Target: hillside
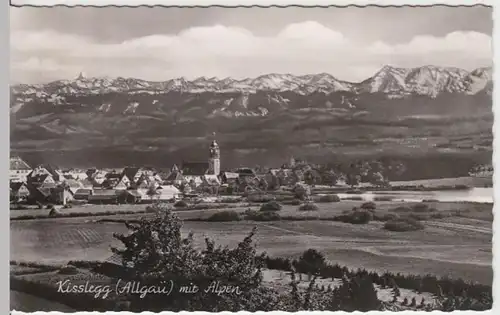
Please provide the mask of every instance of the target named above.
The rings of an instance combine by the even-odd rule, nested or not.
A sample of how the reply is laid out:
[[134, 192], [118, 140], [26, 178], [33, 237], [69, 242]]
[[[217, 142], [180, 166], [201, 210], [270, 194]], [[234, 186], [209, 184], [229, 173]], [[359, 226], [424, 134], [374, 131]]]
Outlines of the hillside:
[[189, 81], [182, 78], [159, 82], [152, 82], [130, 78], [88, 78], [80, 76], [74, 80], [62, 80], [45, 84], [12, 86], [10, 106], [11, 132], [11, 150], [27, 157], [33, 164], [48, 160], [73, 166], [138, 164], [145, 162], [165, 167], [185, 159], [202, 160], [206, 157], [207, 136], [215, 132], [221, 145], [225, 168], [244, 164], [277, 164], [292, 154], [315, 160], [327, 160], [341, 156], [386, 155], [433, 156], [449, 155], [472, 156], [472, 160], [483, 159], [491, 155], [492, 123], [492, 68], [482, 68], [469, 72], [461, 69], [430, 66], [408, 69], [386, 66], [369, 78], [357, 83], [343, 81], [328, 74], [296, 76], [288, 74], [270, 74], [244, 80], [208, 78], [204, 77]]

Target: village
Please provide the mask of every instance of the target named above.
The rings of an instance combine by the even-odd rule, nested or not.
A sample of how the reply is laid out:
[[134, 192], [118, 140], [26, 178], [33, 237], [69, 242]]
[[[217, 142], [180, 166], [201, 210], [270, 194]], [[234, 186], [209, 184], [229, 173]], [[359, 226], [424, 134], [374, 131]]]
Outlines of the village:
[[179, 199], [263, 192], [276, 189], [282, 186], [291, 186], [304, 181], [310, 184], [335, 184], [338, 180], [331, 171], [330, 176], [320, 176], [320, 170], [305, 162], [291, 158], [289, 162], [276, 169], [267, 169], [244, 167], [226, 171], [220, 170], [220, 149], [215, 139], [210, 145], [210, 151], [207, 162], [186, 162], [179, 166], [175, 164], [168, 169], [159, 169], [135, 166], [110, 169], [60, 169], [51, 165], [40, 165], [33, 168], [17, 155], [10, 158], [10, 203], [34, 205], [59, 205], [68, 206], [75, 203], [103, 204], [129, 204], [163, 202], [173, 202]]

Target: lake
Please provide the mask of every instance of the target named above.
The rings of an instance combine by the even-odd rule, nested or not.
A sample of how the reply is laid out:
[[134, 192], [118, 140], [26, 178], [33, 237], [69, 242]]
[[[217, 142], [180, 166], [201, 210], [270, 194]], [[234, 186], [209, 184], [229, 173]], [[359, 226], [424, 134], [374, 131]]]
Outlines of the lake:
[[413, 202], [421, 202], [424, 200], [428, 200], [433, 199], [442, 202], [470, 202], [489, 203], [493, 203], [493, 188], [489, 187], [488, 188], [477, 187], [473, 188], [460, 190], [425, 191], [375, 191], [377, 192], [370, 191], [359, 194], [353, 194], [339, 193], [338, 196], [342, 199], [348, 199], [355, 196], [367, 201], [372, 201], [377, 197], [391, 197], [394, 201]]

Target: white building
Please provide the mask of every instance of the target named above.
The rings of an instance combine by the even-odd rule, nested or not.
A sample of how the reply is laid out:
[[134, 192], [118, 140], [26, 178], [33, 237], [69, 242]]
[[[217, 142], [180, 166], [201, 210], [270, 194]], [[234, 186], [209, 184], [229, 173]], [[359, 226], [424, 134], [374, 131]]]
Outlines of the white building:
[[19, 157], [10, 157], [10, 161], [9, 180], [12, 182], [26, 182], [28, 174], [32, 171], [32, 168], [24, 161]]

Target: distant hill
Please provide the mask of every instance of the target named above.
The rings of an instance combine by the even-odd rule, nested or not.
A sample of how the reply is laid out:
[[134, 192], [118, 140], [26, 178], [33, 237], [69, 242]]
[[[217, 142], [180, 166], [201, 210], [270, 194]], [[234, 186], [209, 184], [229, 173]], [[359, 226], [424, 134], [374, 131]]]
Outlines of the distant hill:
[[[290, 154], [307, 155], [320, 158], [338, 154], [357, 155], [383, 151], [389, 154], [440, 152], [477, 152], [491, 149], [492, 105], [492, 68], [482, 68], [469, 72], [461, 69], [430, 66], [409, 69], [386, 66], [369, 78], [357, 83], [344, 81], [325, 73], [313, 75], [270, 74], [243, 80], [208, 78], [204, 77], [189, 81], [182, 78], [159, 82], [152, 82], [131, 78], [88, 78], [80, 76], [74, 80], [62, 80], [44, 84], [11, 86], [10, 115], [11, 123], [11, 150], [44, 160], [44, 156], [54, 155], [74, 156], [64, 159], [67, 163], [140, 163], [132, 160], [133, 151], [147, 156], [153, 155], [167, 165], [177, 159], [204, 159], [206, 155], [207, 136], [216, 132], [224, 154], [234, 165], [256, 161], [254, 156], [263, 156], [259, 163], [269, 163], [280, 160]], [[408, 143], [411, 138], [418, 138], [417, 144]], [[118, 157], [113, 152], [130, 152]], [[470, 139], [459, 142], [460, 137]]]

